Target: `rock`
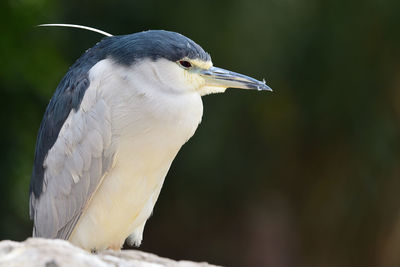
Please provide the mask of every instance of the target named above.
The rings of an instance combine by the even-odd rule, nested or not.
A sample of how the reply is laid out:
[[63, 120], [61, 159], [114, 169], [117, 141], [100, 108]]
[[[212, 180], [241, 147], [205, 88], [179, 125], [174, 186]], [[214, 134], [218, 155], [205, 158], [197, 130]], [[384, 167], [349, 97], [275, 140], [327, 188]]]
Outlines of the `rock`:
[[30, 238], [23, 242], [18, 242], [6, 240], [0, 242], [0, 266], [14, 267], [24, 266], [47, 267], [68, 267], [72, 266], [107, 267], [115, 266], [124, 267], [206, 267], [216, 266], [206, 263], [199, 263], [188, 261], [177, 261], [166, 258], [159, 257], [156, 255], [135, 250], [112, 251], [110, 250], [102, 251], [95, 254], [91, 253], [79, 248], [64, 240], [35, 238]]

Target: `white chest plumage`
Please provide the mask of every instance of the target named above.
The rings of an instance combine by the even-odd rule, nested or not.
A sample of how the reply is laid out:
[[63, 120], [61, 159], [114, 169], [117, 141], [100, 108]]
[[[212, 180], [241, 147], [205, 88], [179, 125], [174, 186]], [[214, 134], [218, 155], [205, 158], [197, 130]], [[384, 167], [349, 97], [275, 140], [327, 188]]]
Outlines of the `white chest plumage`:
[[[144, 225], [152, 211], [171, 163], [181, 147], [194, 133], [201, 120], [203, 109], [201, 98], [197, 92], [176, 93], [168, 88], [164, 91], [154, 89], [168, 83], [168, 78], [150, 63], [131, 67], [135, 68], [134, 75], [130, 67], [123, 67], [114, 65], [111, 60], [106, 59], [95, 65], [90, 72], [91, 83], [84, 96], [79, 112], [83, 112], [100, 99], [105, 102], [110, 111], [112, 133], [110, 150], [113, 155], [113, 163], [111, 168], [106, 171], [99, 185], [84, 209], [83, 213], [69, 239], [73, 243], [87, 249], [104, 249], [109, 247], [120, 248], [129, 234], [133, 243], [140, 244]], [[146, 80], [149, 71], [153, 74], [154, 80]]]

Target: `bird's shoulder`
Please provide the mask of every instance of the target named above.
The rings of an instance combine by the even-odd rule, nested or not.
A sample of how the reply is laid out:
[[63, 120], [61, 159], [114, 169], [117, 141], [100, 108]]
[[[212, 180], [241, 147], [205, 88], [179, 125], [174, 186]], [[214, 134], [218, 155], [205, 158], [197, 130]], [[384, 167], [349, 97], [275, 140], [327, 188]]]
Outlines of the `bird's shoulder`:
[[39, 197], [42, 191], [44, 172], [43, 162], [48, 152], [55, 142], [62, 127], [71, 111], [78, 109], [85, 93], [90, 84], [90, 81], [88, 75], [90, 69], [95, 65], [98, 60], [89, 49], [73, 64], [60, 82], [45, 111], [37, 136], [33, 168], [30, 186], [30, 193], [33, 193], [35, 197]]
[[89, 79], [89, 72], [92, 66], [80, 66], [79, 64], [72, 67], [60, 83], [47, 108], [39, 130], [33, 172], [31, 180], [30, 205], [30, 214], [34, 222], [34, 235], [43, 237], [67, 239], [81, 214], [82, 210], [102, 178], [104, 173], [108, 171], [111, 165], [113, 157], [111, 146], [111, 137], [110, 110], [105, 100], [97, 94], [96, 82]]

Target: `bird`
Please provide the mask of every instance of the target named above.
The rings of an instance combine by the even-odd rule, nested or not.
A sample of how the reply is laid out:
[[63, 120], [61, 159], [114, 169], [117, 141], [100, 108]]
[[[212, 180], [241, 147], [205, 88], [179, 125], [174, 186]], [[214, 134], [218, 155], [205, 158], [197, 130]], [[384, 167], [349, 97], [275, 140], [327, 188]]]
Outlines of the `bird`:
[[203, 112], [202, 96], [224, 92], [228, 88], [252, 89], [271, 91], [265, 82], [237, 73], [213, 66], [210, 55], [199, 45], [184, 35], [175, 32], [162, 30], [150, 30], [126, 35], [115, 35], [108, 34], [92, 47], [83, 53], [69, 69], [58, 85], [45, 111], [37, 136], [29, 194], [30, 217], [33, 221], [33, 236], [37, 237], [67, 240], [77, 246], [89, 251], [110, 249], [119, 250], [125, 242], [137, 246], [141, 244], [146, 221], [151, 215], [168, 171], [180, 148], [192, 137], [201, 121]]

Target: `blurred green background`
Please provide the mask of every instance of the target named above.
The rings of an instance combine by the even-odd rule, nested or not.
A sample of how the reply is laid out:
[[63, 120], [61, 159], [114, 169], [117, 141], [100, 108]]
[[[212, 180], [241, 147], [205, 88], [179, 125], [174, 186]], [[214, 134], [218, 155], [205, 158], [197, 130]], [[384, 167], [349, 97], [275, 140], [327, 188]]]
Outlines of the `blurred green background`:
[[44, 110], [57, 85], [71, 64], [87, 49], [101, 39], [100, 35], [82, 30], [55, 28], [35, 28], [39, 23], [74, 23], [96, 27], [117, 35], [152, 29], [165, 29], [179, 32], [194, 40], [210, 53], [215, 65], [263, 79], [274, 89], [273, 93], [229, 89], [225, 94], [205, 96], [203, 121], [195, 135], [182, 149], [172, 165], [154, 212], [145, 229], [143, 244], [140, 249], [171, 258], [204, 261], [231, 266], [333, 266], [400, 266], [400, 1], [287, 0], [175, 1], [94, 1], [2, 0], [1, 4], [0, 66], [0, 239], [25, 240], [31, 233], [31, 223], [28, 217], [28, 190], [36, 136]]

